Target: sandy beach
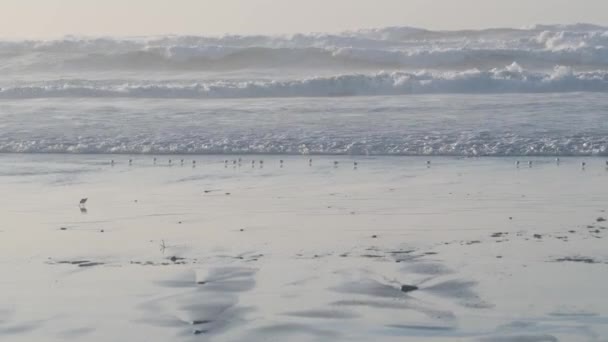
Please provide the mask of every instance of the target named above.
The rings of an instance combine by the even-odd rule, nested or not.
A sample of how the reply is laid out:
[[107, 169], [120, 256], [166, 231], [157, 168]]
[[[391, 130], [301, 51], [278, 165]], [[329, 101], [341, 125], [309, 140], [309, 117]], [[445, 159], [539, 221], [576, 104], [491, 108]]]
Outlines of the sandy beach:
[[[0, 154], [0, 275], [0, 340], [13, 341], [463, 341], [605, 341], [608, 334], [608, 251], [606, 247], [608, 208], [608, 172], [603, 158], [562, 158], [558, 165], [554, 158], [478, 158], [243, 156], [239, 166], [238, 156], [157, 156], [156, 166], [150, 156]], [[85, 207], [79, 209], [80, 198], [89, 198]]]

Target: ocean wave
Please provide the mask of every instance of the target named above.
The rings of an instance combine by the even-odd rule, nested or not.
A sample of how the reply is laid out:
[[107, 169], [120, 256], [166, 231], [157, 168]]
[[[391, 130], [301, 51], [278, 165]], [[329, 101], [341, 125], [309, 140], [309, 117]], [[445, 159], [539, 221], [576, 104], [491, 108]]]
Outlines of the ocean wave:
[[394, 27], [346, 32], [335, 34], [299, 34], [287, 36], [224, 36], [218, 37], [180, 36], [126, 38], [98, 38], [76, 37], [46, 41], [0, 41], [0, 70], [7, 72], [85, 70], [171, 70], [175, 69], [202, 70], [293, 67], [298, 68], [322, 67], [365, 68], [493, 68], [515, 60], [528, 67], [549, 68], [556, 64], [592, 68], [608, 66], [608, 27], [580, 24], [574, 25], [538, 26], [525, 29], [500, 29], [457, 31], [435, 31], [405, 27]]
[[319, 77], [296, 80], [259, 80], [239, 81], [227, 80], [205, 81], [188, 80], [156, 81], [124, 81], [120, 80], [102, 81], [80, 80], [62, 80], [39, 82], [0, 88], [0, 99], [15, 99], [67, 97], [183, 98], [200, 99], [233, 98], [306, 97], [357, 96], [407, 95], [411, 94], [439, 94], [460, 93], [464, 94], [521, 93], [608, 92], [608, 72], [603, 71], [585, 72], [575, 72], [572, 68], [561, 66], [556, 68], [550, 73], [543, 73], [526, 71], [515, 62], [505, 68], [482, 71], [476, 69], [460, 72], [436, 72], [432, 71], [379, 73], [375, 74], [351, 74], [328, 77]]

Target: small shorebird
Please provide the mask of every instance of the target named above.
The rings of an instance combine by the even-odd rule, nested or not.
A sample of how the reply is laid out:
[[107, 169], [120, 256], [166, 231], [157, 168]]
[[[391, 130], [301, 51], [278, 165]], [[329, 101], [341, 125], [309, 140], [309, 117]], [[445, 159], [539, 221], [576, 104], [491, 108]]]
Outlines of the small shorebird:
[[132, 165], [132, 159], [129, 159], [129, 165]]
[[528, 164], [529, 167], [532, 167], [533, 162], [531, 161], [529, 161]]
[[114, 160], [111, 160], [110, 164], [111, 164], [113, 167], [115, 163]]
[[339, 163], [338, 161], [334, 161], [334, 167], [337, 167]]
[[85, 206], [88, 199], [89, 198], [85, 198], [81, 199], [79, 203], [79, 207], [83, 207]]
[[157, 160], [156, 156], [154, 159], [153, 157], [153, 162], [155, 166], [157, 162]]
[[560, 164], [560, 158], [556, 158], [556, 163], [559, 164]]
[[196, 160], [193, 160], [192, 162], [192, 166], [195, 167], [196, 165]]
[[358, 162], [356, 161], [353, 163], [354, 169], [357, 169], [358, 167]]
[[586, 166], [586, 162], [582, 162], [581, 165], [582, 168], [584, 169]]
[[312, 166], [313, 160], [311, 158], [308, 160], [310, 166], [311, 164]]
[[173, 164], [172, 163], [172, 161], [170, 158], [168, 161], [169, 165]]
[[183, 167], [184, 161], [184, 159], [181, 159], [180, 162]]
[[516, 166], [519, 167], [520, 165], [520, 161], [516, 161]]

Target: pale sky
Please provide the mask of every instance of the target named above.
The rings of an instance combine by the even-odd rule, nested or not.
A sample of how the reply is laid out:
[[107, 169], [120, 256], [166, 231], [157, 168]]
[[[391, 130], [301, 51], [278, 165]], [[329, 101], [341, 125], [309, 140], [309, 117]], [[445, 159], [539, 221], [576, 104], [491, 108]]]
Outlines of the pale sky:
[[128, 35], [182, 34], [215, 35], [228, 33], [245, 34], [265, 34], [311, 32], [333, 32], [351, 29], [390, 26], [411, 26], [434, 29], [486, 28], [491, 27], [519, 27], [539, 23], [545, 24], [586, 22], [608, 26], [608, 0], [0, 0], [0, 38], [51, 38], [69, 34], [82, 35]]

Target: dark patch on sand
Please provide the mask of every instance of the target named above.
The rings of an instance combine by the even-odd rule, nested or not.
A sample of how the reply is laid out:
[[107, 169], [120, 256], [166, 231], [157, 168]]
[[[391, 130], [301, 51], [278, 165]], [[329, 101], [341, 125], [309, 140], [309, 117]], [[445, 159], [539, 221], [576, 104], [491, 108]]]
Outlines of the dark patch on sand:
[[401, 325], [388, 325], [387, 327], [399, 329], [409, 330], [413, 330], [434, 331], [449, 331], [454, 330], [454, 327], [450, 326], [434, 326], [428, 325], [430, 326], [420, 325], [407, 325], [403, 324], [403, 325], [399, 324]]
[[10, 335], [19, 334], [30, 332], [35, 330], [40, 326], [41, 322], [26, 322], [28, 323], [23, 323], [6, 327], [4, 327], [0, 328], [0, 336], [4, 334], [6, 335]]
[[512, 336], [493, 337], [489, 337], [480, 339], [481, 342], [556, 342], [560, 341], [555, 337], [550, 335], [510, 335]]
[[357, 306], [373, 308], [382, 309], [391, 309], [396, 310], [411, 309], [414, 307], [406, 302], [390, 300], [341, 300], [330, 303], [331, 305], [340, 306], [350, 306], [357, 307]]
[[554, 312], [549, 314], [550, 316], [557, 317], [573, 318], [588, 317], [595, 317], [600, 316], [596, 313], [586, 312]]
[[592, 264], [596, 264], [600, 263], [600, 262], [592, 258], [586, 257], [576, 256], [574, 257], [565, 257], [559, 258], [554, 260], [554, 262], [570, 262], [581, 263]]
[[257, 271], [249, 268], [235, 267], [227, 267], [223, 268], [218, 268], [211, 270], [205, 278], [197, 281], [196, 283], [208, 291], [229, 292], [236, 292], [249, 291], [255, 287], [255, 280], [253, 276]]
[[362, 256], [361, 254], [361, 257], [366, 258], [384, 258], [384, 256], [382, 255], [367, 254], [363, 254]]
[[284, 315], [296, 317], [318, 319], [353, 319], [361, 316], [351, 311], [331, 310], [308, 310], [304, 311], [287, 312]]
[[167, 259], [174, 263], [185, 263], [185, 258], [174, 256], [170, 256], [172, 257], [168, 257]]
[[499, 238], [507, 235], [510, 233], [502, 232], [496, 232], [498, 233], [494, 233], [490, 236], [493, 238]]
[[54, 265], [72, 265], [80, 267], [92, 267], [105, 265], [105, 263], [101, 262], [97, 262], [86, 260], [80, 260], [64, 261], [66, 260], [52, 261], [53, 260], [47, 261], [47, 264]]
[[409, 285], [402, 285], [401, 288], [401, 292], [407, 293], [415, 291], [419, 289], [417, 286]]
[[360, 280], [347, 283], [332, 289], [337, 292], [370, 296], [374, 297], [395, 298], [402, 297], [404, 294], [398, 286], [394, 285], [385, 284], [372, 279], [360, 279]]

